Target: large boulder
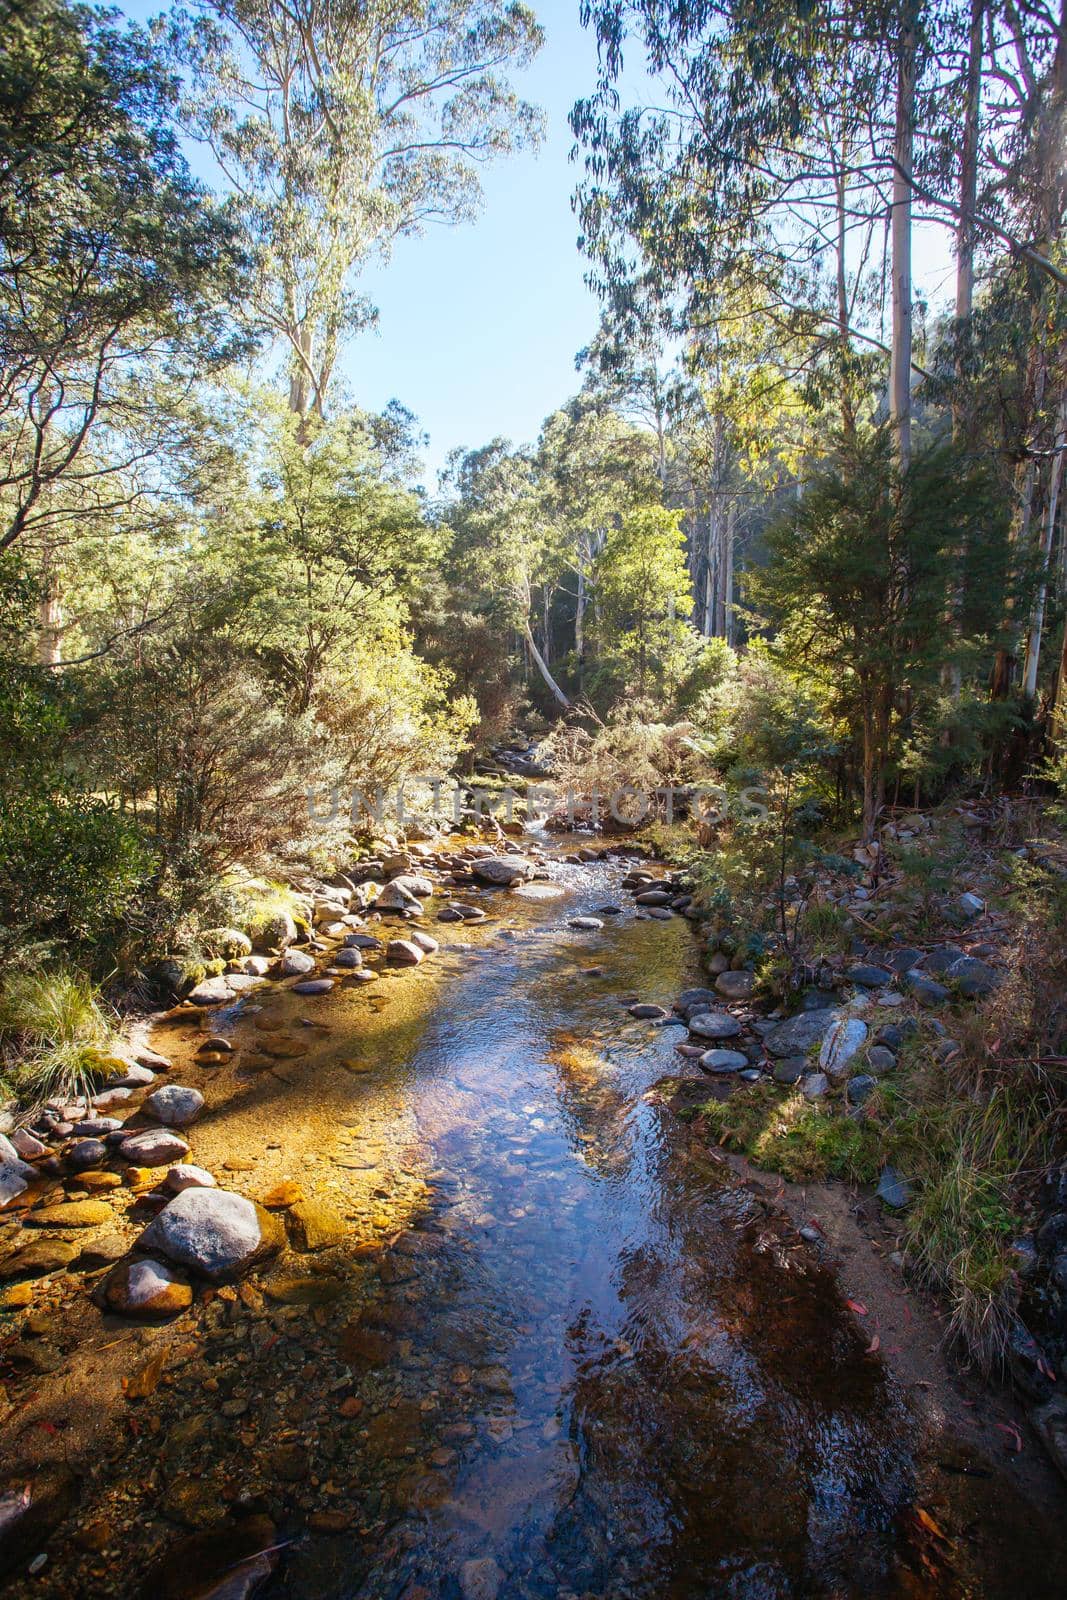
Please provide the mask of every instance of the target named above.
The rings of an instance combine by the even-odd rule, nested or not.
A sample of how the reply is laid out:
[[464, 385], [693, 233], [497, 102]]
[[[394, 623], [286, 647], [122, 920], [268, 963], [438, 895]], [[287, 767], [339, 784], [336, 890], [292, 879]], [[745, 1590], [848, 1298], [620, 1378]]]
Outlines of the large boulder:
[[472, 864], [473, 875], [481, 882], [497, 887], [508, 887], [514, 883], [529, 880], [533, 875], [535, 869], [533, 863], [528, 859], [519, 855], [491, 855], [475, 860]]
[[782, 1022], [769, 1032], [764, 1041], [769, 1052], [777, 1058], [805, 1054], [816, 1044], [820, 1042], [838, 1018], [836, 1010], [828, 1008], [798, 1013]]
[[137, 1248], [147, 1253], [160, 1255], [216, 1283], [237, 1276], [280, 1249], [285, 1240], [278, 1223], [260, 1205], [230, 1191], [214, 1188], [188, 1188], [179, 1193], [156, 1217], [140, 1235]]

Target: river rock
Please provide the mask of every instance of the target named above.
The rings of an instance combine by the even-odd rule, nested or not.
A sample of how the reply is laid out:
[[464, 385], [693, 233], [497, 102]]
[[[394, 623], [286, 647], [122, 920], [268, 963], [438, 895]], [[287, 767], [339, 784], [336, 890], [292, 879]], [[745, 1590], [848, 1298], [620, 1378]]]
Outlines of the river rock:
[[34, 1181], [38, 1175], [35, 1169], [22, 1159], [9, 1138], [5, 1134], [0, 1134], [0, 1206], [6, 1205], [10, 1201], [25, 1192], [30, 1182]]
[[385, 912], [410, 912], [421, 914], [423, 907], [421, 901], [404, 886], [404, 880], [398, 878], [384, 886], [374, 903], [375, 909]]
[[[423, 900], [434, 894], [434, 884], [428, 877], [408, 871], [409, 872], [393, 877], [387, 888], [397, 886], [406, 892], [412, 899]], [[379, 898], [377, 905], [381, 903]]]
[[1045, 1405], [1030, 1410], [1030, 1420], [1054, 1463], [1062, 1475], [1067, 1479], [1067, 1397], [1055, 1394]]
[[933, 974], [940, 977], [957, 961], [964, 957], [966, 952], [954, 945], [946, 944], [936, 947], [925, 956], [921, 963], [921, 970], [928, 974]]
[[4, 1258], [0, 1265], [0, 1280], [7, 1281], [21, 1277], [36, 1278], [65, 1269], [79, 1254], [79, 1246], [61, 1239], [45, 1238], [31, 1242]]
[[887, 969], [876, 965], [857, 964], [850, 967], [847, 971], [846, 976], [851, 983], [867, 988], [879, 988], [891, 982], [894, 975]]
[[158, 1121], [168, 1127], [185, 1127], [195, 1121], [204, 1107], [204, 1096], [194, 1088], [169, 1083], [149, 1094], [144, 1103], [144, 1110]]
[[118, 1155], [133, 1166], [152, 1167], [170, 1165], [181, 1160], [189, 1151], [189, 1144], [177, 1134], [164, 1128], [157, 1128], [134, 1134], [122, 1141], [118, 1148]]
[[726, 1075], [745, 1070], [749, 1065], [748, 1058], [740, 1052], [723, 1049], [712, 1049], [703, 1053], [699, 1058], [698, 1064], [707, 1072], [719, 1075]]
[[31, 1161], [48, 1153], [48, 1146], [27, 1129], [19, 1127], [13, 1130], [10, 1136], [10, 1143], [18, 1157], [27, 1161]]
[[717, 1002], [717, 997], [713, 990], [706, 988], [692, 988], [684, 991], [680, 994], [674, 1004], [674, 1009], [685, 1018], [694, 1013], [706, 1011], [715, 1007]]
[[568, 924], [571, 928], [581, 931], [599, 931], [603, 929], [604, 925], [603, 921], [598, 917], [581, 915], [569, 919]]
[[753, 972], [743, 970], [724, 970], [716, 979], [715, 990], [721, 996], [734, 1001], [746, 999], [752, 995], [755, 979]]
[[342, 1243], [346, 1236], [346, 1227], [343, 1217], [325, 1202], [313, 1198], [297, 1200], [289, 1209], [289, 1216], [292, 1221], [297, 1247], [306, 1251], [313, 1252]]
[[528, 859], [519, 855], [491, 856], [476, 859], [471, 865], [472, 873], [478, 880], [491, 886], [508, 887], [517, 880], [522, 881], [530, 879], [534, 872], [534, 864]]
[[386, 949], [387, 960], [400, 964], [411, 965], [418, 965], [424, 958], [425, 952], [415, 942], [405, 939], [393, 939], [388, 942]]
[[772, 1074], [774, 1081], [784, 1086], [792, 1086], [797, 1084], [807, 1069], [808, 1065], [807, 1058], [803, 1056], [792, 1056], [780, 1059], [775, 1063]]
[[327, 976], [301, 980], [292, 986], [292, 993], [303, 995], [320, 995], [330, 992], [334, 985], [334, 980]]
[[[567, 891], [561, 885], [551, 882], [537, 881], [528, 883], [522, 883], [515, 887], [512, 892], [516, 897], [532, 901], [545, 902], [563, 897]], [[461, 918], [463, 913], [456, 913], [456, 917]], [[441, 920], [455, 920], [451, 916], [447, 919], [441, 918]]]
[[65, 1161], [72, 1172], [85, 1172], [104, 1163], [108, 1155], [108, 1149], [104, 1142], [96, 1137], [81, 1138], [66, 1151]]
[[379, 951], [382, 947], [382, 941], [375, 936], [364, 932], [357, 931], [347, 934], [343, 942], [346, 948], [352, 948], [364, 951]]
[[353, 970], [361, 967], [363, 961], [362, 952], [356, 947], [345, 947], [336, 951], [330, 960], [333, 967], [342, 969]]
[[911, 1203], [912, 1193], [910, 1184], [891, 1166], [887, 1166], [882, 1170], [876, 1192], [877, 1197], [892, 1209], [904, 1209]]
[[54, 1531], [70, 1514], [77, 1500], [78, 1480], [76, 1474], [65, 1466], [45, 1466], [22, 1472], [0, 1482], [0, 1575], [4, 1577], [33, 1560]]
[[1000, 974], [985, 961], [971, 956], [965, 956], [950, 964], [945, 975], [961, 995], [967, 998], [980, 998], [992, 992], [1000, 983]]
[[287, 950], [279, 964], [279, 971], [284, 976], [299, 976], [314, 970], [316, 964], [314, 958], [306, 952], [301, 950]]
[[636, 1003], [627, 1007], [629, 1015], [638, 1019], [649, 1020], [659, 1020], [664, 1018], [669, 1014], [664, 1007], [650, 1003]]
[[190, 1188], [177, 1195], [146, 1228], [138, 1241], [138, 1248], [152, 1254], [158, 1254], [217, 1283], [244, 1272], [266, 1256], [276, 1253], [284, 1242], [278, 1225], [267, 1211], [245, 1197], [217, 1188]]
[[770, 1053], [778, 1057], [784, 1057], [805, 1054], [814, 1045], [820, 1042], [838, 1018], [837, 1010], [824, 1008], [799, 1013], [775, 1026], [766, 1036], [765, 1043]]
[[110, 1205], [100, 1200], [87, 1199], [46, 1206], [28, 1213], [24, 1222], [34, 1226], [62, 1228], [81, 1228], [96, 1227], [113, 1220], [115, 1214]]
[[671, 894], [666, 890], [657, 888], [642, 890], [635, 895], [635, 900], [638, 905], [645, 907], [659, 907], [667, 905], [671, 898]]
[[156, 1080], [156, 1073], [149, 1067], [134, 1063], [130, 1065], [124, 1073], [108, 1079], [105, 1084], [105, 1089], [109, 1090], [119, 1088], [137, 1089], [150, 1086]]
[[229, 977], [220, 975], [203, 980], [192, 989], [187, 997], [188, 1001], [195, 1005], [207, 1007], [227, 1004], [234, 999], [236, 991], [232, 985]]
[[410, 942], [416, 945], [426, 954], [433, 954], [440, 948], [439, 942], [430, 935], [419, 929], [414, 929], [409, 936]]
[[151, 1319], [173, 1316], [188, 1308], [192, 1302], [192, 1290], [186, 1278], [165, 1264], [148, 1258], [123, 1261], [109, 1275], [104, 1284], [103, 1297], [109, 1309], [128, 1316]]
[[924, 1007], [933, 1008], [944, 1004], [950, 999], [950, 992], [946, 987], [917, 969], [912, 969], [905, 976], [905, 983], [912, 996]]
[[823, 1039], [819, 1056], [819, 1066], [830, 1078], [839, 1081], [847, 1075], [849, 1063], [866, 1042], [868, 1034], [867, 1025], [857, 1017], [840, 1018], [827, 1032]]
[[812, 1101], [823, 1097], [829, 1092], [830, 1082], [826, 1074], [822, 1072], [813, 1072], [803, 1079], [800, 1086], [801, 1092], [805, 1099]]
[[703, 1011], [691, 1016], [688, 1021], [689, 1030], [701, 1038], [717, 1040], [735, 1037], [741, 1033], [742, 1025], [736, 1018], [725, 1012]]
[[216, 1180], [212, 1174], [205, 1169], [194, 1164], [180, 1163], [172, 1167], [168, 1172], [165, 1180], [166, 1186], [171, 1193], [176, 1194], [190, 1188], [216, 1188]]

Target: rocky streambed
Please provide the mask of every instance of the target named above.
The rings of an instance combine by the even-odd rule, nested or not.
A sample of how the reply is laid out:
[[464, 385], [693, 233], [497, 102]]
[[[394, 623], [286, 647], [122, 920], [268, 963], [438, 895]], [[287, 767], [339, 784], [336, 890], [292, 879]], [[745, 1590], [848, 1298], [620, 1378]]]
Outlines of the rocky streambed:
[[5, 1160], [13, 1192], [0, 1222], [0, 1271], [5, 1289], [0, 1554], [13, 1595], [456, 1599], [640, 1596], [1055, 1594], [1062, 1533], [1029, 1498], [1048, 1493], [1029, 1462], [985, 1449], [995, 1418], [977, 1430], [930, 1352], [937, 1334], [914, 1315], [927, 1366], [898, 1373], [865, 1305], [842, 1288], [829, 1231], [791, 1214], [773, 1191], [692, 1142], [662, 1099], [663, 1079], [727, 1085], [751, 1075], [856, 1078], [877, 1048], [861, 996], [899, 992], [892, 974], [879, 972], [790, 1021], [752, 1017], [744, 973], [723, 960], [712, 981], [697, 969], [686, 887], [659, 868], [590, 846], [552, 853], [528, 839], [503, 848], [465, 843], [381, 862], [331, 885], [308, 885], [314, 935], [273, 955], [239, 955], [164, 1017], [119, 1067], [102, 1103], [54, 1108]]

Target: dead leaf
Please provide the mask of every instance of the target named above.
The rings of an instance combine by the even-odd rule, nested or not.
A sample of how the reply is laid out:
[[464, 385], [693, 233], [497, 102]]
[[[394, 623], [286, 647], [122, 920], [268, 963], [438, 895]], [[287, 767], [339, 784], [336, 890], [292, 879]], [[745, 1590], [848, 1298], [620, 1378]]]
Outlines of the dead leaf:
[[158, 1385], [167, 1364], [167, 1350], [161, 1349], [152, 1355], [133, 1377], [122, 1379], [123, 1393], [128, 1400], [148, 1398], [154, 1392]]
[[863, 1303], [849, 1299], [846, 1302], [847, 1307], [855, 1314], [859, 1316], [866, 1316], [868, 1312], [867, 1308]]

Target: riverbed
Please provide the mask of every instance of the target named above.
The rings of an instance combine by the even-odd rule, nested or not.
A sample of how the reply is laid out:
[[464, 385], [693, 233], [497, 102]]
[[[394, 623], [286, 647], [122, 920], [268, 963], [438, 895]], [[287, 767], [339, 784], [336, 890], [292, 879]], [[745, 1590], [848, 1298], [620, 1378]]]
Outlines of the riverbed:
[[[76, 1351], [62, 1396], [94, 1382], [123, 1444], [115, 1449], [102, 1427], [78, 1516], [82, 1537], [19, 1593], [190, 1596], [236, 1528], [237, 1594], [280, 1600], [534, 1600], [1058, 1593], [1049, 1545], [1037, 1540], [1005, 1465], [983, 1466], [904, 1389], [814, 1240], [803, 1238], [788, 1214], [689, 1136], [663, 1098], [663, 1079], [700, 1073], [675, 1052], [685, 1033], [675, 1020], [635, 1021], [626, 1008], [636, 1000], [665, 1006], [700, 975], [688, 922], [642, 919], [619, 887], [627, 862], [553, 863], [554, 899], [485, 892], [485, 923], [431, 927], [441, 949], [424, 962], [308, 999], [271, 985], [206, 1020], [237, 1048], [216, 1067], [196, 1066], [197, 1022], [158, 1026], [152, 1041], [176, 1062], [170, 1077], [202, 1087], [209, 1108], [192, 1132], [194, 1159], [254, 1199], [294, 1184], [337, 1229], [161, 1330], [135, 1334], [110, 1317]], [[598, 932], [573, 930], [570, 917], [621, 905]], [[952, 1454], [965, 1465], [938, 1478], [937, 1462]], [[119, 1365], [128, 1391], [107, 1395]]]

